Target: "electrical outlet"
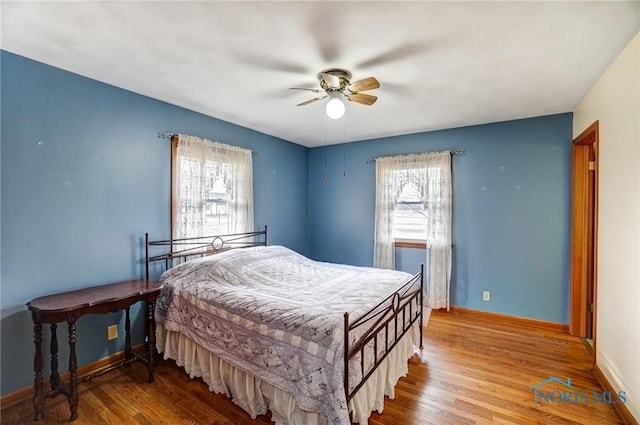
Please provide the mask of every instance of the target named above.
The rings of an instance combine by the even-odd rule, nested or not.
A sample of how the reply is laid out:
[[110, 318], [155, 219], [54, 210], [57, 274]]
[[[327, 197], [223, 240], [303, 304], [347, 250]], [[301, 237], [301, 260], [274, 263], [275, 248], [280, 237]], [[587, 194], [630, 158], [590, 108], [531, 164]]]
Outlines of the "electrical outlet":
[[490, 301], [491, 297], [491, 295], [490, 291], [483, 291], [483, 301]]
[[117, 338], [118, 336], [118, 329], [117, 325], [113, 325], [108, 327], [108, 340], [113, 340]]

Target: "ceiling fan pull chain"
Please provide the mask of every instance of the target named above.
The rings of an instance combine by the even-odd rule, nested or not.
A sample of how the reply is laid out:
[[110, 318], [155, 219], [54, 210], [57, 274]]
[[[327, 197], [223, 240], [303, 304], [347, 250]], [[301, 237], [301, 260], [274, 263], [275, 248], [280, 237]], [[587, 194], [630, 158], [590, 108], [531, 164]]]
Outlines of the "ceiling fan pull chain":
[[343, 175], [345, 178], [347, 174], [346, 173], [346, 154], [343, 154]]
[[[347, 122], [346, 124], [347, 118], [347, 117], [346, 113], [343, 119], [343, 143], [347, 142], [346, 141], [346, 132]], [[346, 166], [346, 153], [344, 153], [343, 156], [343, 177], [346, 177], [347, 173]]]

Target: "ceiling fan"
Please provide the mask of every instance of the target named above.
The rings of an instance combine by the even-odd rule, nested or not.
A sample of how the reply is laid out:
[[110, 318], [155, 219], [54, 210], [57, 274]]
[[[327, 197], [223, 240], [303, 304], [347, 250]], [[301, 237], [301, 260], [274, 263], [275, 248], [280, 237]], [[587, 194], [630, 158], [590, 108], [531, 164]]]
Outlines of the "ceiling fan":
[[351, 73], [346, 70], [338, 68], [332, 68], [320, 72], [317, 76], [320, 84], [320, 89], [296, 87], [289, 88], [292, 90], [301, 90], [310, 91], [316, 93], [323, 93], [323, 95], [317, 97], [298, 104], [297, 106], [303, 106], [327, 98], [331, 98], [326, 107], [326, 111], [328, 116], [333, 119], [339, 119], [344, 115], [345, 107], [342, 98], [346, 98], [350, 101], [366, 105], [371, 105], [376, 102], [378, 97], [361, 92], [374, 89], [381, 87], [380, 84], [376, 78], [370, 77], [350, 83]]

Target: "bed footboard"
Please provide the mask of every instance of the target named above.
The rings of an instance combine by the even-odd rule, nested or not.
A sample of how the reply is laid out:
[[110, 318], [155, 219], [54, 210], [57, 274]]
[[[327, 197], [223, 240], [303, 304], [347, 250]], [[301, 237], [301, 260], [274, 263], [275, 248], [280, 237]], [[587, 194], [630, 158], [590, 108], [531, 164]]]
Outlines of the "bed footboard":
[[[351, 322], [348, 311], [344, 313], [344, 385], [347, 402], [349, 402], [357, 392], [385, 359], [406, 333], [410, 331], [413, 325], [417, 320], [420, 328], [419, 347], [423, 348], [422, 326], [423, 322], [423, 281], [424, 265], [421, 265], [420, 271], [401, 287], [369, 311]], [[352, 360], [358, 356], [360, 357], [359, 366], [361, 370], [362, 379], [350, 389], [350, 367], [354, 367]], [[367, 348], [372, 354], [372, 363], [370, 367], [365, 367], [365, 356]], [[381, 334], [384, 338], [383, 348], [378, 346]], [[355, 341], [351, 341], [356, 333], [360, 335]], [[363, 334], [362, 329], [366, 329]]]

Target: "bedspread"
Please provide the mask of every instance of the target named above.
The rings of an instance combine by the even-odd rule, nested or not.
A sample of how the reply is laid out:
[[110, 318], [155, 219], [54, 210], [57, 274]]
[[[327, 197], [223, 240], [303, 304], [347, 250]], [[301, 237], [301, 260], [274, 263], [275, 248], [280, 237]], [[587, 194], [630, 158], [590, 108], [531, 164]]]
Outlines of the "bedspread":
[[[353, 319], [369, 310], [411, 278], [407, 273], [395, 271], [316, 262], [282, 246], [267, 246], [232, 250], [184, 263], [166, 271], [161, 277], [162, 293], [156, 304], [156, 320], [168, 330], [183, 333], [213, 353], [242, 369], [292, 394], [302, 409], [323, 414], [331, 424], [350, 424], [344, 389], [344, 353], [343, 314], [348, 311]], [[350, 368], [350, 382], [360, 382], [360, 368]]]

